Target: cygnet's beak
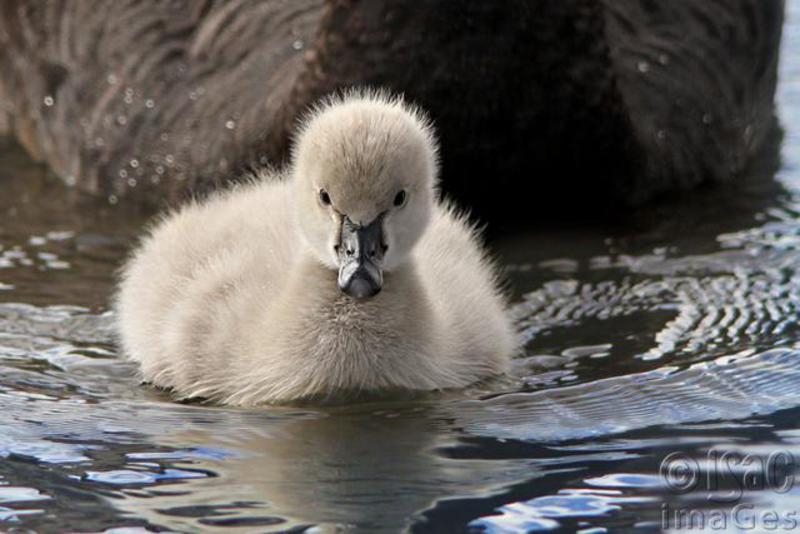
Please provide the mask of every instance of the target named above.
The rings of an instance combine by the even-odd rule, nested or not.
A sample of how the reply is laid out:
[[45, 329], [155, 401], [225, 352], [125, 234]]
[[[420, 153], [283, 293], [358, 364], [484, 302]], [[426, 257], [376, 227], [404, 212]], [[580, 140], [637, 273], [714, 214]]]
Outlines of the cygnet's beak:
[[381, 268], [385, 249], [383, 242], [382, 217], [380, 216], [366, 226], [360, 226], [354, 223], [347, 217], [343, 218], [340, 241], [338, 248], [339, 267], [338, 280], [339, 288], [345, 293], [353, 298], [360, 299], [371, 297], [375, 295], [381, 290], [383, 279]]

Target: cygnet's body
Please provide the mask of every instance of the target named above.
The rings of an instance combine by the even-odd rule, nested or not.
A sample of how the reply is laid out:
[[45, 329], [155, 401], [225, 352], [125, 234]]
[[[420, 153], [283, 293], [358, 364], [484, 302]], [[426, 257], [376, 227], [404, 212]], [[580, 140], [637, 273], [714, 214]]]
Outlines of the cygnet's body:
[[117, 305], [123, 352], [140, 363], [143, 379], [183, 397], [202, 397], [228, 404], [248, 405], [334, 397], [337, 393], [399, 389], [428, 390], [462, 387], [504, 370], [517, 343], [491, 265], [478, 245], [474, 229], [448, 206], [435, 200], [436, 148], [431, 129], [418, 112], [399, 101], [371, 94], [354, 94], [316, 108], [300, 131], [290, 167], [284, 174], [261, 173], [251, 183], [183, 208], [158, 223], [124, 269]]

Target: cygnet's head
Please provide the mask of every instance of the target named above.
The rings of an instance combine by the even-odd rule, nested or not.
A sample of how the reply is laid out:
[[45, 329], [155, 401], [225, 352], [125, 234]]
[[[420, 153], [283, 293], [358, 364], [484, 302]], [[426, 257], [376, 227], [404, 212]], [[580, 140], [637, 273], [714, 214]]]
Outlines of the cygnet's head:
[[405, 261], [428, 223], [434, 202], [437, 170], [437, 146], [430, 124], [420, 111], [397, 98], [374, 92], [356, 93], [329, 100], [313, 110], [299, 132], [293, 155], [293, 175], [298, 222], [302, 233], [316, 256], [330, 268], [338, 270], [338, 284], [341, 290], [355, 298], [371, 297], [379, 292], [383, 283], [383, 271], [390, 272]]

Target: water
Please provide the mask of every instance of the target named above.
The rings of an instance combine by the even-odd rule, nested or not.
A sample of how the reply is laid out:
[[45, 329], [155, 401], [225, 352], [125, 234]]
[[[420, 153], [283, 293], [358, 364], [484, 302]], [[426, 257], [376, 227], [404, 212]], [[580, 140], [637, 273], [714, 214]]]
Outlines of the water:
[[0, 500], [0, 530], [137, 532], [145, 530], [275, 532], [348, 529], [367, 531], [480, 531], [641, 529], [705, 526], [719, 530], [765, 530], [774, 513], [779, 532], [800, 519], [795, 456], [800, 454], [800, 64], [800, 2], [790, 2], [778, 100], [785, 133], [777, 173], [768, 157], [738, 187], [695, 193], [674, 203], [648, 208], [624, 228], [547, 229], [497, 240], [494, 245], [507, 269], [516, 300], [513, 313], [528, 342], [515, 367], [518, 380], [448, 396], [321, 409], [227, 409], [171, 402], [164, 394], [138, 386], [134, 368], [117, 356], [108, 306], [115, 271], [145, 218], [122, 204], [102, 204], [57, 187], [11, 144], [0, 147]]

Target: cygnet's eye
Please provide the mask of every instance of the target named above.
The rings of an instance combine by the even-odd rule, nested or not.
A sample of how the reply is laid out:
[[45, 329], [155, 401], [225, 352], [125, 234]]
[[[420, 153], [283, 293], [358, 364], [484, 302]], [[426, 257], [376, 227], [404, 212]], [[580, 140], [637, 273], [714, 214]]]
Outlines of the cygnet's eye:
[[322, 204], [327, 206], [331, 204], [331, 200], [329, 194], [324, 190], [326, 189], [320, 189], [319, 192], [319, 199]]
[[395, 207], [399, 207], [403, 205], [405, 203], [407, 196], [405, 190], [401, 190], [395, 195], [393, 203]]

